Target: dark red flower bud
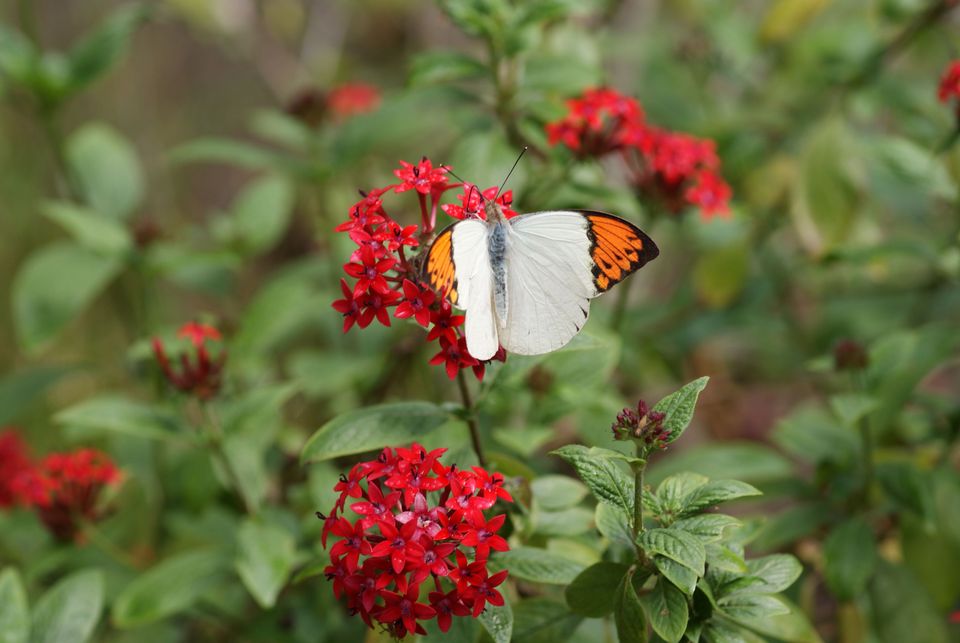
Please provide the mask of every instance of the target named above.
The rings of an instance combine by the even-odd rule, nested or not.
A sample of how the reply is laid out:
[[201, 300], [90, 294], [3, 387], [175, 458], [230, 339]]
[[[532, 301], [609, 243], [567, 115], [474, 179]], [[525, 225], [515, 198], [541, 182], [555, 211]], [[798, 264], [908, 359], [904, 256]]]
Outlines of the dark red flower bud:
[[862, 370], [867, 367], [869, 360], [868, 353], [863, 345], [851, 339], [845, 339], [838, 342], [833, 349], [835, 368], [838, 371], [853, 371]]

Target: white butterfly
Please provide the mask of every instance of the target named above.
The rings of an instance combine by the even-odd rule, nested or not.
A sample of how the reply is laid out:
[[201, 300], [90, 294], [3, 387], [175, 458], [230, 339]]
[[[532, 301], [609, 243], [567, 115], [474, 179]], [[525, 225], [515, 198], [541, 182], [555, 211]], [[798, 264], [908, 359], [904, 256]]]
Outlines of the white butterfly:
[[444, 229], [430, 246], [425, 265], [425, 277], [437, 291], [446, 293], [452, 303], [465, 311], [465, 335], [469, 353], [478, 360], [489, 360], [501, 345], [509, 352], [532, 355], [553, 351], [567, 344], [587, 321], [591, 299], [605, 292], [658, 255], [659, 249], [646, 234], [629, 222], [609, 214], [590, 211], [566, 210], [535, 212], [508, 219], [495, 201], [486, 200], [485, 207], [486, 221], [479, 218], [462, 220]]

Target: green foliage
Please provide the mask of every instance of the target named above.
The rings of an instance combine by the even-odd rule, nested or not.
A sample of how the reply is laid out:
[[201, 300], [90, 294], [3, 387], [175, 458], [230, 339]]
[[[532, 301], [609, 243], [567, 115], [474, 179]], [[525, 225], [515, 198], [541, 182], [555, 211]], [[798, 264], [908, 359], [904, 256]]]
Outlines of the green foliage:
[[[956, 640], [960, 566], [958, 351], [960, 347], [960, 155], [956, 101], [936, 101], [957, 11], [948, 2], [776, 0], [755, 11], [731, 11], [727, 2], [654, 3], [640, 12], [606, 0], [446, 0], [423, 3], [260, 3], [255, 13], [202, 0], [154, 4], [124, 0], [103, 14], [91, 4], [21, 2], [0, 12], [1, 163], [0, 274], [7, 300], [0, 308], [0, 426], [26, 439], [32, 459], [92, 446], [109, 454], [123, 473], [77, 520], [76, 538], [57, 537], [54, 512], [7, 505], [5, 470], [0, 471], [0, 643], [212, 639], [337, 642], [374, 637], [331, 593], [317, 512], [335, 507], [339, 476], [386, 447], [420, 442], [463, 470], [480, 463], [503, 476], [514, 503], [497, 502], [511, 550], [491, 553], [490, 569], [510, 572], [500, 589], [506, 605], [454, 620], [447, 634], [431, 621], [424, 641], [586, 643], [599, 640], [817, 643], [822, 637], [886, 642]], [[592, 304], [587, 327], [559, 352], [488, 363], [482, 381], [451, 382], [428, 361], [440, 348], [409, 318], [343, 332], [339, 279], [358, 242], [334, 231], [364, 192], [383, 187], [383, 208], [403, 226], [422, 222], [415, 192], [395, 193], [397, 159], [449, 163], [465, 182], [497, 187], [522, 148], [530, 148], [505, 186], [518, 212], [576, 208], [610, 211], [641, 226], [660, 247], [659, 259]], [[685, 184], [658, 184], [628, 149], [596, 155], [611, 119], [579, 151], [553, 142], [547, 129], [589, 87], [607, 87], [638, 99], [650, 126], [709, 140], [733, 194], [730, 217], [703, 218], [685, 204]], [[208, 398], [175, 377], [201, 362], [175, 328], [189, 320], [215, 324], [223, 338], [208, 343], [219, 377]], [[664, 414], [662, 441], [645, 445], [612, 441], [609, 428], [620, 410], [669, 391], [652, 409]], [[382, 94], [366, 113], [340, 113], [329, 99], [339, 85], [363, 80]], [[414, 281], [428, 238], [404, 249]], [[152, 339], [164, 343], [174, 377], [157, 362]], [[442, 204], [458, 204], [459, 186], [441, 195]], [[437, 226], [452, 222], [438, 207]]]

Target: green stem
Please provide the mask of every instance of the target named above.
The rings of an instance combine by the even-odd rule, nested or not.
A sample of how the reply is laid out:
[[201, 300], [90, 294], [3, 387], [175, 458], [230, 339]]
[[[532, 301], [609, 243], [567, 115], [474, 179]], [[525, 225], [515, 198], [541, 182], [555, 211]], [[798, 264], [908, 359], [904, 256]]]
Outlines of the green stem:
[[205, 435], [213, 457], [223, 469], [227, 476], [232, 489], [242, 502], [245, 512], [250, 515], [256, 514], [255, 504], [247, 495], [239, 475], [233, 466], [224, 448], [224, 435], [219, 422], [211, 407], [207, 403], [201, 402], [201, 406], [207, 419]]
[[647, 463], [643, 458], [641, 461], [633, 465], [635, 486], [633, 526], [633, 532], [634, 542], [643, 532], [643, 513], [642, 502], [644, 483], [644, 476]]
[[109, 539], [91, 522], [83, 522], [81, 533], [92, 543], [100, 549], [109, 557], [125, 567], [135, 570], [139, 569], [140, 566], [132, 556], [118, 547]]
[[[875, 475], [874, 462], [874, 442], [872, 432], [870, 428], [868, 415], [864, 414], [857, 422], [862, 444], [861, 456], [864, 476], [861, 497], [863, 503], [869, 504], [870, 492], [873, 485]], [[854, 374], [856, 388], [862, 394], [866, 394], [866, 385], [862, 371]]]
[[469, 430], [473, 449], [481, 466], [486, 468], [486, 459], [485, 459], [480, 438], [479, 425], [476, 417], [474, 404], [465, 380], [462, 369], [457, 373], [457, 381], [463, 405], [466, 412], [466, 420]]

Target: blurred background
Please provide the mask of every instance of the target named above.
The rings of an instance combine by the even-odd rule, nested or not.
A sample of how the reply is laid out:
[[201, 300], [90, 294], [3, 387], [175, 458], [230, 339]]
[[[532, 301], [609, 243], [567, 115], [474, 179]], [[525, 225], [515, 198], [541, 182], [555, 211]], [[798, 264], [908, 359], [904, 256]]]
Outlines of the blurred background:
[[[390, 400], [461, 401], [456, 385], [428, 361], [438, 351], [411, 322], [342, 331], [343, 317], [331, 307], [355, 244], [333, 228], [347, 219], [359, 191], [396, 184], [399, 161], [444, 163], [481, 188], [498, 185], [524, 145], [531, 147], [508, 184], [518, 212], [575, 206], [613, 212], [640, 225], [660, 245], [661, 257], [595, 304], [586, 331], [568, 350], [539, 359], [507, 358], [474, 387], [482, 423], [502, 471], [530, 478], [562, 467], [545, 453], [566, 441], [609, 446], [609, 426], [620, 407], [662, 395], [697, 377], [711, 376], [691, 431], [652, 465], [651, 483], [679, 470], [747, 480], [768, 494], [745, 507], [756, 552], [792, 551], [808, 569], [793, 595], [819, 633], [799, 640], [956, 641], [959, 588], [959, 527], [960, 339], [960, 87], [937, 94], [951, 61], [960, 57], [960, 12], [950, 0], [615, 1], [402, 0], [170, 0], [143, 4], [103, 0], [11, 0], [0, 7], [0, 400], [0, 426], [12, 425], [36, 455], [92, 444], [110, 453], [127, 477], [101, 530], [126, 562], [96, 547], [57, 543], [26, 508], [0, 512], [0, 562], [20, 568], [31, 596], [78, 568], [105, 568], [107, 605], [154, 562], [212, 540], [230, 540], [240, 512], [221, 471], [199, 452], [143, 434], [184, 431], [201, 411], [176, 401], [155, 358], [154, 336], [174, 346], [176, 329], [191, 319], [213, 324], [224, 337], [223, 416], [235, 417], [251, 486], [244, 494], [293, 534], [301, 564], [319, 551], [313, 512], [332, 503], [330, 490], [345, 462], [299, 467], [299, 450], [314, 430], [339, 414]], [[568, 100], [598, 86], [638, 99], [649, 125], [714, 142], [721, 179], [732, 189], [727, 210], [717, 213], [669, 199], [638, 178], [618, 154], [579, 152], [550, 139], [546, 125], [568, 115]], [[245, 614], [251, 599], [229, 581], [213, 579], [221, 598], [142, 615], [127, 604], [95, 627], [98, 640], [362, 640], [364, 630], [337, 607], [324, 580], [314, 578]], [[835, 579], [823, 545], [852, 512], [862, 517], [880, 563], [851, 586]], [[420, 223], [418, 201], [409, 194], [389, 194], [383, 207], [404, 226]], [[465, 430], [429, 437], [471, 457]], [[587, 626], [569, 629], [582, 640], [598, 640]]]

